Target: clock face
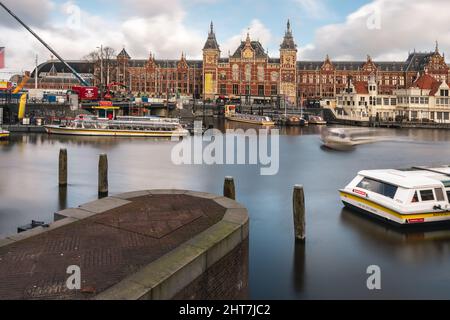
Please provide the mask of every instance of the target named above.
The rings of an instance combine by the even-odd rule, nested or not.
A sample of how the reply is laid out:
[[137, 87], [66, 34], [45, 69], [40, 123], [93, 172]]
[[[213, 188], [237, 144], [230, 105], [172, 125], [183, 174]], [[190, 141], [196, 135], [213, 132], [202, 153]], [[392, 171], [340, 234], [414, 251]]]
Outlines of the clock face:
[[206, 62], [209, 64], [214, 64], [215, 60], [215, 56], [214, 55], [212, 56], [207, 56], [206, 58]]
[[294, 63], [294, 58], [291, 56], [284, 56], [284, 64], [289, 65], [293, 65]]
[[246, 59], [254, 58], [253, 57], [253, 51], [250, 49], [246, 49], [243, 53], [243, 57]]

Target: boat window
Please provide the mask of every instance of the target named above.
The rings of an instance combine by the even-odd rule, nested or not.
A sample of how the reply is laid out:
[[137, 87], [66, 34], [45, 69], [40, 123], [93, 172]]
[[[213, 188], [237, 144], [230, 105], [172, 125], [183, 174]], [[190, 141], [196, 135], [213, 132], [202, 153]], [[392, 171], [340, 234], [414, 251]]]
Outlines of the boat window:
[[445, 201], [444, 198], [443, 190], [440, 188], [435, 188], [435, 193], [437, 202], [438, 201]]
[[421, 190], [420, 192], [421, 200], [424, 201], [431, 201], [435, 200], [434, 197], [433, 190], [429, 189], [431, 190]]
[[416, 203], [420, 201], [419, 200], [417, 192], [417, 190], [414, 194], [414, 195], [411, 201], [412, 203]]
[[383, 195], [390, 198], [394, 199], [395, 195], [397, 191], [398, 187], [387, 183], [371, 179], [366, 177], [356, 186], [360, 188], [376, 193]]
[[446, 190], [447, 198], [450, 203], [450, 190]]

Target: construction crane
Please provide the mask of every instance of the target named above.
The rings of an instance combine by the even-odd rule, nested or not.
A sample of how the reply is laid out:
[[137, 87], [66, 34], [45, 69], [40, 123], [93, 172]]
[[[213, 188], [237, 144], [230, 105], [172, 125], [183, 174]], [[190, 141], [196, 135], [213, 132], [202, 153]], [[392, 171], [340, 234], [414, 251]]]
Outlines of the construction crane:
[[64, 64], [81, 83], [81, 84], [85, 86], [89, 86], [89, 83], [80, 75], [76, 72], [76, 70], [63, 60], [61, 56], [57, 53], [30, 28], [20, 19], [9, 9], [0, 1], [0, 6], [2, 7], [16, 20], [26, 29], [39, 41], [56, 57], [57, 57], [60, 62]]
[[122, 87], [123, 88], [129, 88], [125, 85], [121, 83], [117, 82], [112, 82], [107, 85], [107, 89], [106, 93], [104, 97], [105, 99], [110, 100], [112, 99], [111, 91], [111, 87], [114, 86]]
[[30, 77], [29, 73], [25, 73], [25, 74], [22, 79], [21, 83], [17, 85], [17, 86], [12, 92], [12, 94], [16, 94], [20, 92], [26, 84]]

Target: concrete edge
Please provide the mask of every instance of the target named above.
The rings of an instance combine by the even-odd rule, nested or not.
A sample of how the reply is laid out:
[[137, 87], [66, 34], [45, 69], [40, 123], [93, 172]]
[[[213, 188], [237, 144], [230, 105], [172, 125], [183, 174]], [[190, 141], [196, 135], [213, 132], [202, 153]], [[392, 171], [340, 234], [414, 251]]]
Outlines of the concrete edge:
[[209, 199], [217, 199], [221, 205], [225, 207], [226, 211], [222, 220], [155, 261], [154, 261], [93, 298], [99, 300], [134, 300], [138, 299], [165, 300], [170, 299], [182, 289], [191, 283], [214, 264], [230, 252], [243, 241], [248, 238], [249, 220], [247, 209], [233, 200], [211, 194], [192, 191], [183, 193], [192, 196], [200, 195]]
[[99, 214], [125, 205], [131, 203], [131, 201], [126, 200], [116, 197], [115, 197], [109, 196], [111, 197], [106, 197], [98, 200], [92, 201], [81, 205], [77, 208], [87, 211], [91, 212], [95, 214]]
[[0, 248], [29, 238], [43, 234], [74, 222], [78, 220], [73, 218], [67, 217], [69, 218], [64, 218], [54, 222], [48, 225], [48, 227], [44, 227], [40, 226], [23, 232], [12, 235], [0, 240]]
[[[26, 231], [8, 236], [0, 240], [0, 248], [32, 237], [40, 235], [55, 229], [80, 220], [88, 218], [92, 216], [130, 203], [131, 202], [121, 198], [119, 196], [127, 197], [130, 193], [124, 193], [114, 197], [108, 197], [83, 204], [76, 208], [68, 208], [54, 213], [54, 222], [48, 224], [48, 227], [44, 227], [40, 226]], [[145, 194], [149, 194], [147, 190]]]

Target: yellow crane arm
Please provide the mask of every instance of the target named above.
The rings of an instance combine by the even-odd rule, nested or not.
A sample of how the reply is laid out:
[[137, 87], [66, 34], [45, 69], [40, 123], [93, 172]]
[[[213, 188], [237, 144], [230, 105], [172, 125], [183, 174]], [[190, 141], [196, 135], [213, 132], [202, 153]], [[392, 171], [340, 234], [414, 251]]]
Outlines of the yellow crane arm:
[[12, 93], [15, 94], [16, 94], [22, 90], [22, 89], [25, 85], [29, 79], [31, 77], [27, 74], [25, 74], [20, 84], [14, 89]]

